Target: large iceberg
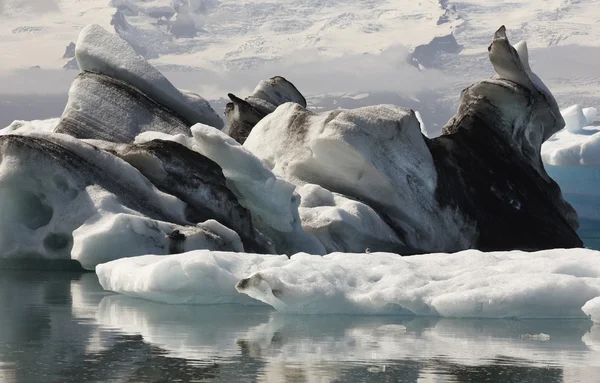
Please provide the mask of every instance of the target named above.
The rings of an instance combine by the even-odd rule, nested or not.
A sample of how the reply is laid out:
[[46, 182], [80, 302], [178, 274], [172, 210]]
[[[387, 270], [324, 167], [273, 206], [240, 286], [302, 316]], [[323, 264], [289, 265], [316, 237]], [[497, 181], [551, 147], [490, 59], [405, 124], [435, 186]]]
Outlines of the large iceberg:
[[559, 187], [545, 172], [540, 153], [542, 143], [565, 125], [552, 94], [530, 68], [526, 44], [510, 45], [503, 26], [496, 33], [490, 48], [490, 60], [497, 73], [495, 78], [479, 82], [463, 91], [457, 113], [447, 124], [441, 137], [428, 139], [421, 134], [419, 121], [413, 111], [390, 105], [371, 106], [357, 109], [315, 113], [295, 103], [284, 104], [256, 124], [243, 146], [258, 157], [276, 174], [297, 185], [317, 184], [329, 190], [366, 203], [393, 229], [403, 244], [402, 254], [439, 251], [456, 251], [472, 248], [491, 251], [519, 248], [529, 250], [563, 247], [578, 247], [582, 244], [576, 233], [578, 222], [577, 213], [562, 197]]
[[[541, 144], [565, 125], [552, 94], [530, 69], [526, 44], [510, 45], [503, 27], [498, 30], [490, 47], [490, 60], [498, 75], [463, 90], [457, 114], [448, 122], [441, 137], [430, 139], [424, 136], [416, 112], [390, 104], [320, 113], [306, 110], [306, 100], [293, 84], [279, 75], [260, 83], [251, 96], [226, 109], [228, 126], [221, 132], [222, 122], [202, 96], [177, 89], [127, 43], [96, 25], [83, 29], [74, 53], [82, 71], [73, 83], [65, 111], [59, 121], [16, 122], [0, 133], [1, 244], [4, 258], [75, 259], [88, 269], [114, 259], [148, 254], [167, 255], [197, 250], [277, 254], [377, 253], [382, 251], [406, 255], [467, 250], [532, 250], [579, 247], [578, 218], [542, 165]], [[593, 110], [581, 111], [585, 118], [592, 118]]]
[[386, 253], [355, 254], [335, 253], [324, 256], [297, 254], [289, 259], [285, 256], [242, 254], [206, 250], [167, 256], [146, 256], [118, 260], [97, 266], [96, 271], [104, 289], [132, 296], [168, 303], [222, 303], [267, 304], [282, 312], [312, 314], [351, 313], [483, 318], [583, 318], [590, 314], [594, 320], [598, 320], [600, 289], [600, 258], [597, 251], [583, 249], [559, 249], [529, 253], [516, 251], [487, 253], [472, 250], [451, 254], [431, 254], [408, 257]]

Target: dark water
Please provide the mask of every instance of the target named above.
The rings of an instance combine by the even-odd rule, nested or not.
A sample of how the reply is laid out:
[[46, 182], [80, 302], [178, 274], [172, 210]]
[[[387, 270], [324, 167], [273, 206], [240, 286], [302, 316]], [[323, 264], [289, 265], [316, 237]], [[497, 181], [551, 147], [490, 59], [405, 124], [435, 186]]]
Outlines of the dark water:
[[447, 319], [349, 316], [298, 316], [282, 315], [263, 307], [223, 306], [171, 306], [115, 295], [102, 291], [94, 274], [74, 274], [53, 272], [0, 271], [0, 382], [8, 382], [313, 382], [596, 382], [600, 374], [600, 326], [594, 327], [589, 320], [451, 320]]

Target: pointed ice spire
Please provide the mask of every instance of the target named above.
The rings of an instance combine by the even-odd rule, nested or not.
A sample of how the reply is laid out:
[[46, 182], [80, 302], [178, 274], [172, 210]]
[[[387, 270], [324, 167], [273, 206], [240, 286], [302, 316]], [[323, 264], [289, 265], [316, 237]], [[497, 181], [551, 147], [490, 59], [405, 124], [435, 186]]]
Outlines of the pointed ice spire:
[[532, 84], [528, 74], [529, 70], [527, 49], [525, 44], [521, 44], [520, 47], [524, 57], [520, 57], [518, 51], [510, 44], [506, 34], [506, 30], [505, 26], [501, 26], [496, 32], [492, 43], [488, 48], [490, 60], [496, 72], [500, 78], [511, 81], [526, 87], [531, 88]]

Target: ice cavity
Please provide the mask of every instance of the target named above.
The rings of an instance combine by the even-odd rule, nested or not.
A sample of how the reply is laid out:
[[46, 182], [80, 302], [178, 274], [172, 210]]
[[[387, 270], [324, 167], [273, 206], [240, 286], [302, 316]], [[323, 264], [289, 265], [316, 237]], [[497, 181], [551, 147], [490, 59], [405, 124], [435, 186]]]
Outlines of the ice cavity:
[[138, 89], [150, 98], [181, 116], [191, 125], [195, 123], [204, 123], [219, 128], [223, 127], [223, 122], [207, 103], [198, 99], [198, 95], [186, 95], [174, 87], [161, 73], [135, 52], [131, 46], [124, 40], [110, 33], [98, 25], [89, 25], [82, 30], [76, 45], [75, 55], [81, 70], [90, 72], [103, 74], [122, 81], [131, 85]]
[[3, 258], [76, 259], [86, 268], [93, 269], [96, 264], [117, 258], [141, 254], [147, 251], [163, 254], [185, 251], [200, 247], [219, 249], [243, 250], [238, 236], [218, 224], [209, 222], [199, 226], [190, 225], [185, 216], [186, 204], [174, 197], [159, 191], [133, 167], [113, 155], [66, 135], [38, 132], [25, 135], [0, 135], [0, 244]]
[[420, 130], [420, 124], [413, 111], [392, 105], [371, 106], [352, 110], [339, 110], [323, 113], [313, 113], [294, 103], [285, 103], [257, 124], [243, 146], [263, 161], [273, 172], [298, 185], [317, 184], [329, 190], [367, 203], [396, 231], [404, 234], [403, 240], [405, 247], [411, 251], [459, 250], [469, 247], [474, 235], [474, 230], [455, 209], [440, 207], [435, 199], [437, 175], [433, 159]]
[[180, 143], [214, 161], [221, 167], [231, 189], [238, 198], [240, 204], [250, 210], [253, 222], [258, 229], [272, 239], [278, 252], [289, 254], [301, 251], [313, 254], [325, 254], [324, 247], [317, 239], [306, 233], [302, 227], [298, 211], [300, 199], [295, 190], [295, 186], [276, 176], [262, 164], [260, 160], [230, 137], [218, 130], [209, 126], [198, 124], [192, 127], [193, 139], [182, 135], [171, 136], [149, 132], [142, 134], [135, 139], [137, 143], [146, 142], [153, 139], [173, 140]]
[[408, 257], [385, 253], [357, 254], [334, 253], [322, 257], [304, 254], [287, 257], [200, 251], [161, 257], [146, 256], [119, 260], [97, 266], [96, 271], [105, 289], [129, 295], [167, 303], [181, 303], [252, 302], [235, 293], [231, 283], [236, 284], [237, 291], [284, 312], [311, 314], [320, 313], [403, 314], [428, 316], [487, 318], [585, 318], [597, 305], [597, 299], [600, 295], [600, 260], [598, 252], [584, 249], [557, 249], [530, 253], [516, 251], [488, 253], [470, 250], [454, 254], [431, 254]]

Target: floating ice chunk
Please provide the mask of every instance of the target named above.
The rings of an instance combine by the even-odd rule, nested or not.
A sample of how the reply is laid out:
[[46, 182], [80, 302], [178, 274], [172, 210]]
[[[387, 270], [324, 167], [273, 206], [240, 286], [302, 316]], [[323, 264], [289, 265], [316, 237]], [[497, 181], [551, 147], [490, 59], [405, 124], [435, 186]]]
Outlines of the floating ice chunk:
[[[565, 121], [565, 129], [572, 133], [576, 133], [580, 132], [582, 128], [588, 124], [588, 121], [586, 117], [583, 112], [583, 110], [580, 105], [576, 104], [571, 106], [560, 111]], [[590, 116], [591, 119], [591, 113]]]
[[148, 252], [166, 254], [204, 248], [238, 251], [244, 250], [237, 234], [217, 223], [209, 221], [194, 227], [187, 219], [187, 205], [176, 197], [159, 191], [131, 165], [111, 154], [67, 135], [52, 133], [29, 132], [21, 135], [0, 135], [0, 243], [2, 257], [17, 261], [23, 259], [80, 260], [84, 267], [93, 269], [96, 264], [120, 257], [143, 254]]
[[596, 323], [600, 323], [600, 297], [595, 297], [597, 298], [592, 299], [585, 303], [585, 304], [582, 308], [585, 314], [589, 315], [592, 320]]
[[[186, 227], [150, 219], [121, 206], [113, 195], [103, 191], [89, 192], [95, 194], [93, 198], [98, 212], [89, 218], [72, 233], [73, 239], [73, 246], [71, 252], [71, 258], [80, 262], [83, 268], [93, 270], [99, 264], [108, 262], [115, 259], [149, 254], [162, 255], [180, 253], [198, 249], [233, 251], [243, 251], [243, 247], [237, 234], [214, 221]], [[103, 198], [97, 195], [104, 192]]]
[[128, 258], [99, 265], [95, 268], [101, 285], [108, 290], [136, 297], [172, 304], [217, 304], [234, 303], [255, 305], [262, 303], [236, 291], [235, 286], [238, 281], [261, 267], [283, 265], [287, 260], [288, 256], [240, 254], [203, 251], [197, 251], [188, 253], [165, 256], [156, 256], [152, 255]]
[[587, 107], [589, 108], [583, 108], [582, 111], [587, 121], [588, 126], [589, 125], [593, 124], [596, 120], [597, 115], [598, 111], [597, 108], [591, 107]]
[[566, 167], [583, 166], [600, 166], [600, 129], [595, 126], [587, 126], [577, 132], [573, 133], [565, 129], [557, 133], [543, 144], [541, 153], [543, 162], [547, 165]]
[[550, 339], [550, 335], [544, 333], [541, 333], [537, 334], [523, 334], [519, 337], [522, 339], [526, 340], [545, 341], [549, 341]]
[[128, 295], [171, 303], [218, 303], [219, 299], [233, 302], [230, 283], [237, 283], [237, 290], [274, 307], [277, 311], [309, 314], [322, 313], [405, 314], [452, 317], [495, 318], [585, 318], [582, 308], [589, 300], [600, 296], [600, 252], [583, 249], [562, 250], [558, 249], [529, 253], [516, 251], [486, 253], [470, 250], [454, 254], [430, 254], [407, 257], [386, 253], [356, 254], [336, 253], [323, 256], [296, 254], [289, 260], [285, 257], [200, 251], [163, 257], [142, 257], [119, 260], [98, 266], [96, 270], [104, 288]]
[[75, 54], [81, 70], [99, 73], [127, 82], [140, 90], [152, 99], [177, 113], [191, 124], [198, 123], [211, 124], [220, 129], [223, 125], [222, 121], [207, 103], [198, 102], [198, 96], [190, 94], [185, 95], [174, 87], [164, 76], [143, 58], [137, 54], [127, 42], [119, 37], [110, 33], [98, 25], [89, 25], [83, 29], [76, 44]]

